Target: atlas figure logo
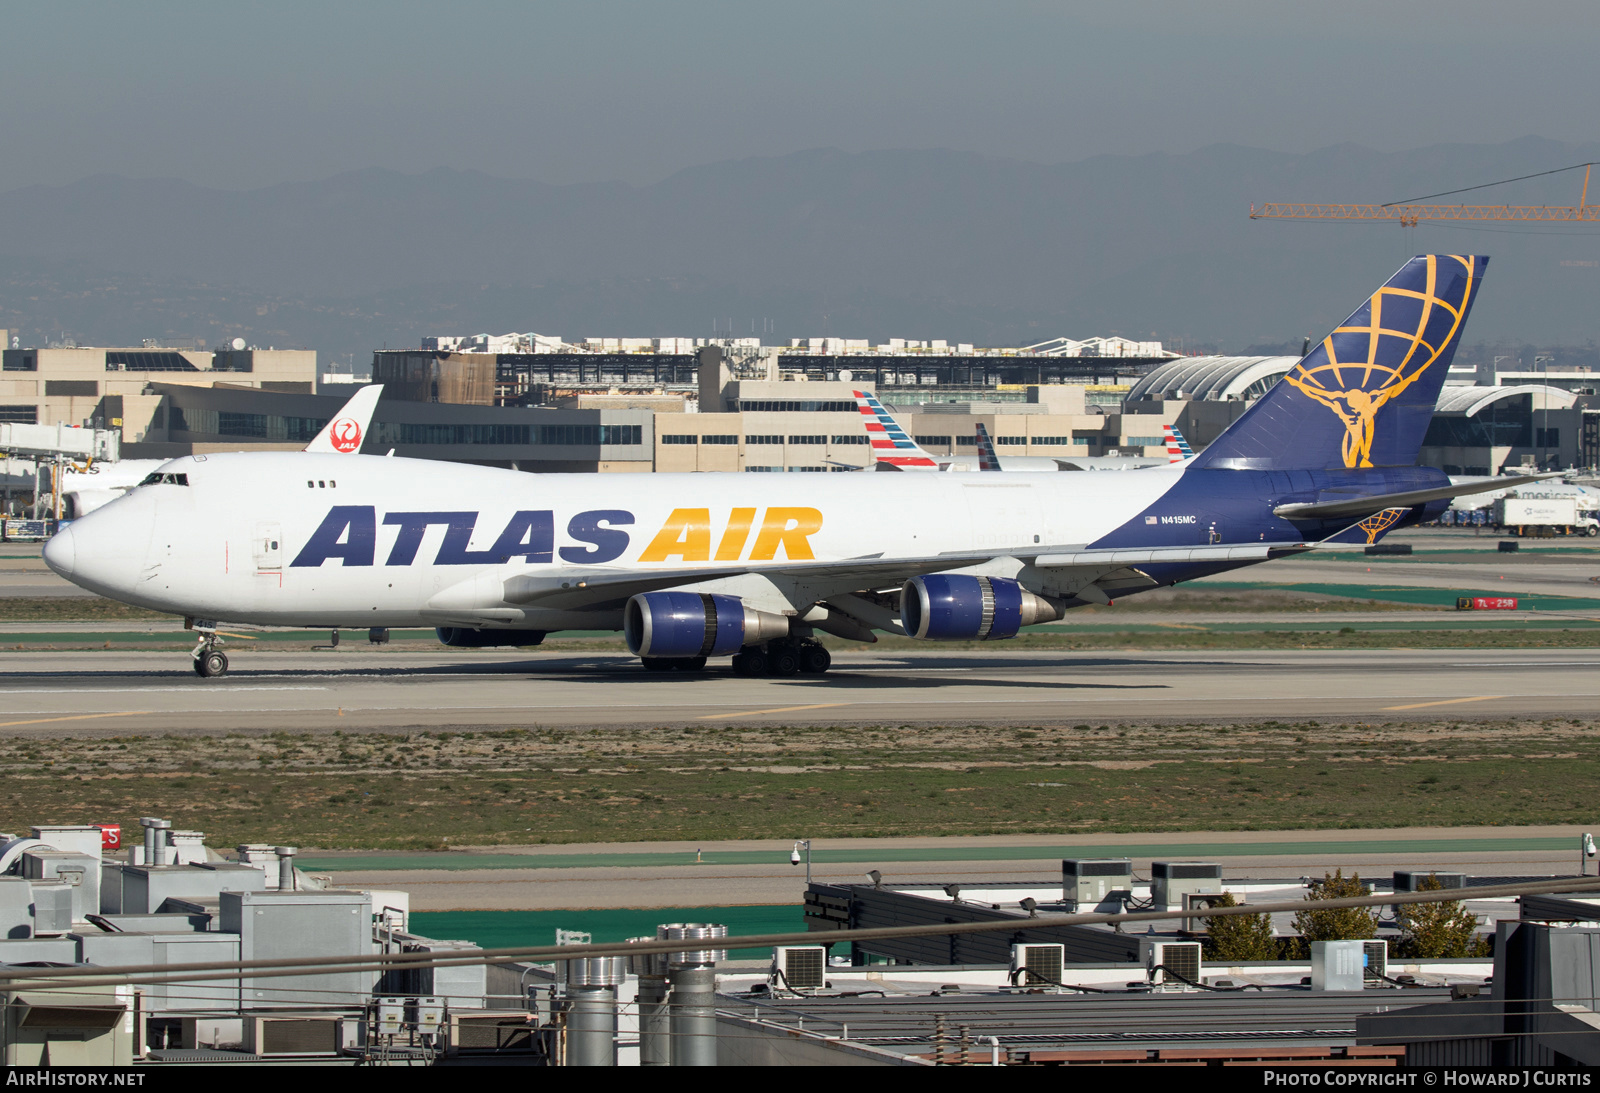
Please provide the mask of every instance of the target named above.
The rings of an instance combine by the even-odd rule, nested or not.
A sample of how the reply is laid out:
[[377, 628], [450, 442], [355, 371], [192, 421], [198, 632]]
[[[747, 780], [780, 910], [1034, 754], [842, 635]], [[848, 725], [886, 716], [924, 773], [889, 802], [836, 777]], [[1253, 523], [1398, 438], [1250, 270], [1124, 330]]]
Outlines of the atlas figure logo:
[[330, 442], [334, 449], [341, 453], [350, 453], [359, 449], [362, 441], [362, 429], [360, 423], [352, 418], [341, 418], [332, 423], [329, 432]]
[[[1461, 328], [1478, 274], [1476, 257], [1428, 256], [1426, 285], [1419, 290], [1386, 284], [1346, 324], [1334, 330], [1321, 344], [1284, 377], [1287, 382], [1340, 418], [1346, 429], [1340, 450], [1345, 468], [1370, 467], [1378, 412], [1422, 377], [1452, 342]], [[1442, 262], [1453, 268], [1439, 269]]]

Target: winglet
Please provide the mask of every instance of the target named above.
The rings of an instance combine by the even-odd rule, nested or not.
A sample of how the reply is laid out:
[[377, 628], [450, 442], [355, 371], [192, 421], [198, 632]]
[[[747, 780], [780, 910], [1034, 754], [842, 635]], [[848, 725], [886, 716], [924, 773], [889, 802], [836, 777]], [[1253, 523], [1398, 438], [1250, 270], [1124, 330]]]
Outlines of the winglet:
[[383, 389], [383, 384], [363, 386], [351, 398], [306, 447], [303, 451], [323, 454], [359, 454], [375, 408]]
[[1386, 533], [1412, 511], [1409, 507], [1386, 508], [1335, 534], [1316, 543], [1314, 549], [1341, 546], [1347, 547], [1352, 546], [1364, 547], [1373, 545]]

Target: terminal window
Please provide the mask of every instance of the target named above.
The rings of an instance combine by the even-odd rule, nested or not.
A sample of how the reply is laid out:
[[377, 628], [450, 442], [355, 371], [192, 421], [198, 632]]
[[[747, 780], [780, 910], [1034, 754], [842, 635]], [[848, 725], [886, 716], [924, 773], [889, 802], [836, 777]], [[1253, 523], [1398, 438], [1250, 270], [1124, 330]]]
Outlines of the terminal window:
[[916, 443], [926, 446], [932, 446], [949, 447], [952, 442], [952, 437], [947, 435], [919, 435], [915, 437]]
[[179, 352], [147, 352], [107, 351], [105, 355], [105, 369], [111, 371], [198, 371], [201, 370]]
[[745, 441], [746, 445], [781, 445], [783, 442], [783, 435], [756, 435], [754, 436], [746, 436]]
[[719, 434], [715, 435], [703, 435], [700, 442], [705, 445], [737, 445], [739, 441], [738, 435]]
[[806, 401], [740, 400], [739, 407], [742, 412], [838, 412], [859, 413], [858, 405], [853, 401]]
[[1122, 443], [1128, 446], [1164, 446], [1166, 442], [1163, 437], [1137, 436], [1132, 436], [1126, 438]]
[[782, 472], [784, 468], [772, 466], [745, 466], [744, 471], [751, 473], [763, 473]]
[[976, 447], [978, 443], [978, 439], [976, 435], [970, 436], [960, 436], [956, 437], [956, 446]]
[[832, 443], [836, 445], [865, 445], [869, 443], [869, 438], [864, 434], [858, 435], [846, 435], [844, 436], [836, 435], [832, 437]]
[[1027, 442], [1027, 438], [1023, 436], [996, 436], [993, 438], [996, 445], [1004, 446], [1010, 446], [1025, 445]]
[[37, 405], [0, 405], [0, 423], [25, 424], [37, 424]]
[[827, 472], [829, 468], [822, 466], [796, 466], [785, 468], [790, 472]]
[[37, 371], [37, 360], [34, 352], [26, 350], [4, 350], [3, 356], [0, 360], [0, 370], [7, 371], [23, 371], [30, 372]]
[[826, 436], [816, 435], [790, 435], [788, 439], [789, 444], [794, 445], [822, 445], [826, 443]]
[[1084, 441], [1076, 440], [1070, 437], [1033, 437], [1030, 442], [1035, 446], [1066, 446], [1075, 443], [1084, 443]]
[[664, 445], [693, 445], [698, 443], [698, 437], [693, 435], [687, 435], [670, 434], [661, 436], [661, 443]]

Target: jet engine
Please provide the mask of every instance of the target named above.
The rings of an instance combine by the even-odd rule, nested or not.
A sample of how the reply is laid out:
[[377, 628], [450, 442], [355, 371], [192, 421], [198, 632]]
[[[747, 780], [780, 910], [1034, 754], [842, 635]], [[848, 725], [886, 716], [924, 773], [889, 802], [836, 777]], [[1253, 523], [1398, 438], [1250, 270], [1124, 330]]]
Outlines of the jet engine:
[[438, 627], [435, 631], [439, 641], [447, 646], [477, 648], [501, 646], [533, 646], [542, 643], [546, 631], [514, 629], [498, 630]]
[[914, 638], [936, 640], [980, 640], [1013, 638], [1022, 625], [1059, 619], [1065, 612], [1050, 600], [1026, 590], [1015, 580], [963, 574], [933, 574], [908, 580], [902, 588], [901, 617], [906, 633]]
[[735, 596], [674, 591], [641, 593], [630, 598], [625, 608], [624, 633], [629, 650], [636, 655], [649, 658], [687, 658], [732, 655], [746, 645], [756, 645], [789, 635], [789, 620], [786, 616], [751, 609]]

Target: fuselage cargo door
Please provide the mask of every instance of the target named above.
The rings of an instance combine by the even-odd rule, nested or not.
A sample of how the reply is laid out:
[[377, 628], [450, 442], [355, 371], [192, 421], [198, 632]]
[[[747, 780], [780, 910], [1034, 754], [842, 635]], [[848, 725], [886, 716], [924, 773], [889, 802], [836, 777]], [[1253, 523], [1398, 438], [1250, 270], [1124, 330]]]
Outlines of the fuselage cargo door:
[[258, 522], [255, 526], [255, 534], [253, 542], [253, 555], [257, 571], [279, 573], [282, 569], [282, 545], [281, 528], [278, 523]]
[[972, 545], [980, 548], [1021, 549], [1043, 541], [1043, 525], [1038, 497], [1027, 475], [988, 474], [980, 477], [1001, 481], [963, 482], [962, 486], [973, 531]]

